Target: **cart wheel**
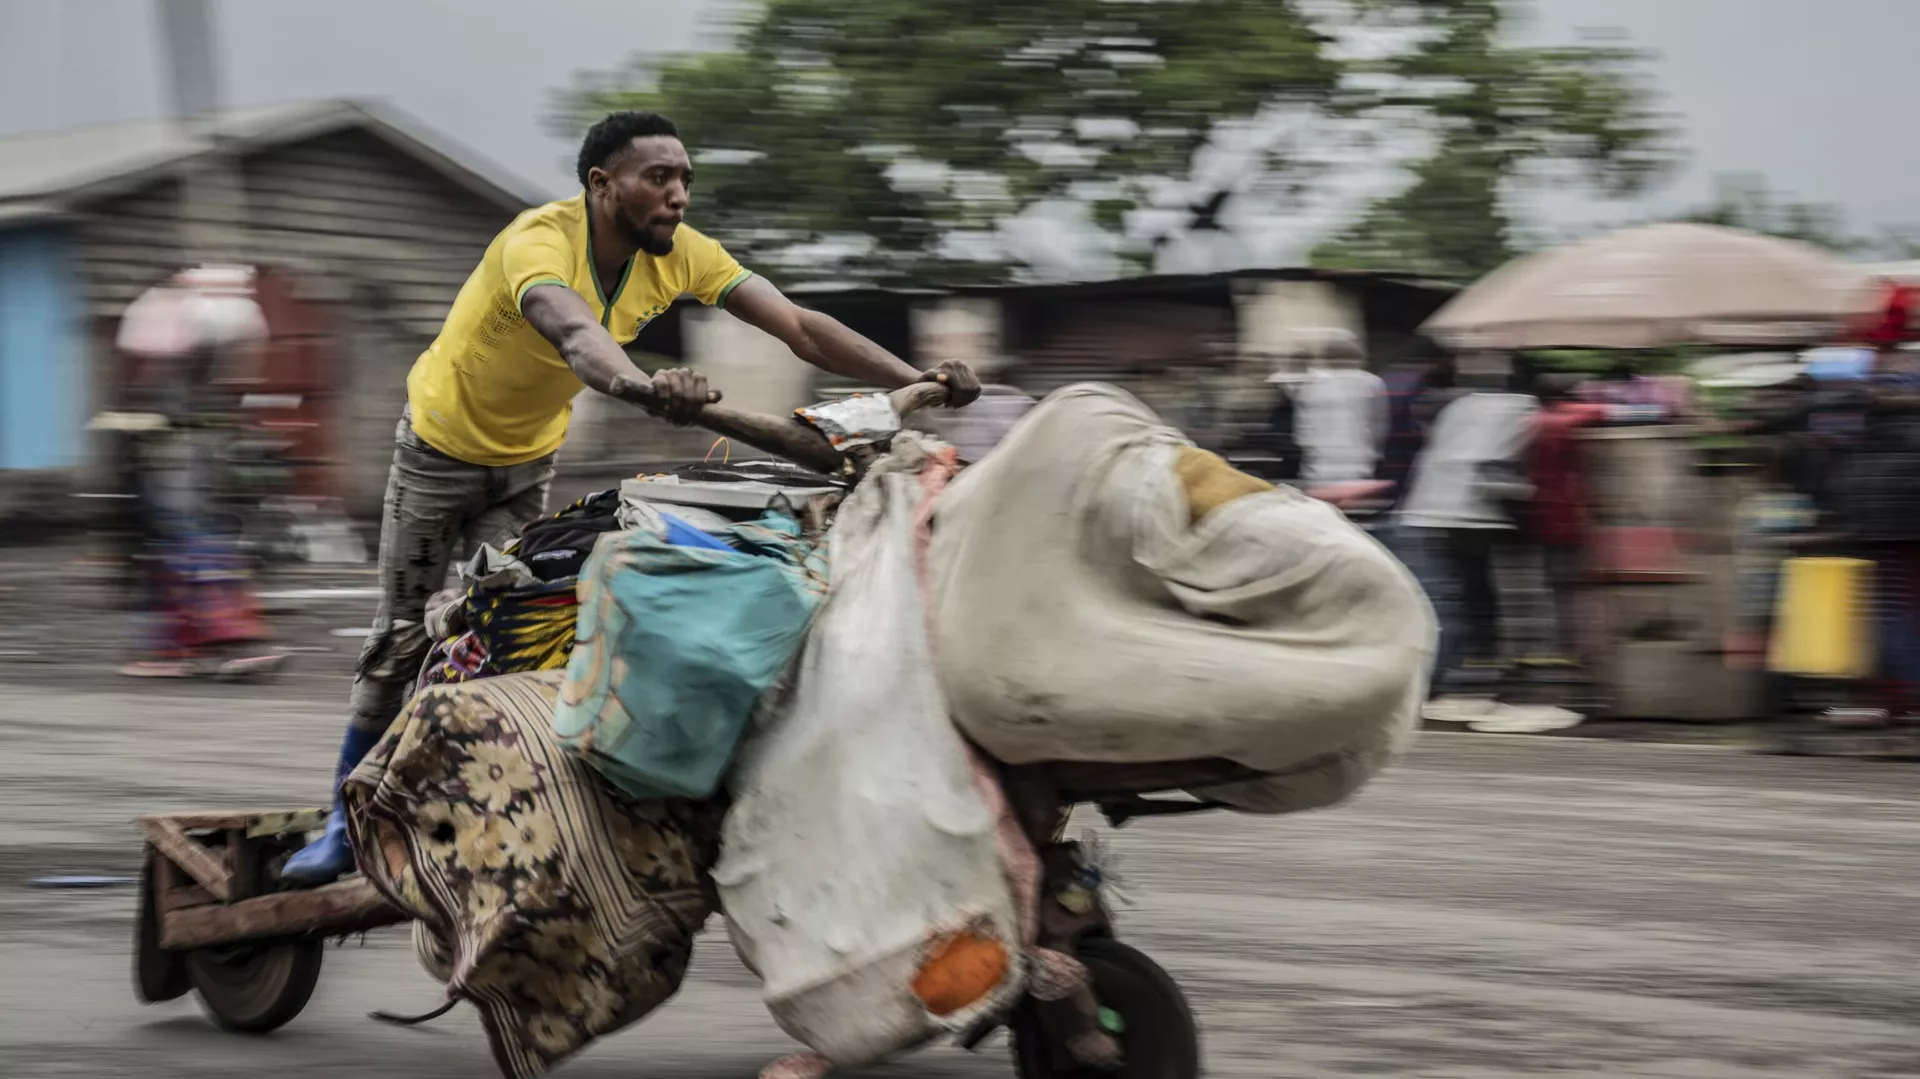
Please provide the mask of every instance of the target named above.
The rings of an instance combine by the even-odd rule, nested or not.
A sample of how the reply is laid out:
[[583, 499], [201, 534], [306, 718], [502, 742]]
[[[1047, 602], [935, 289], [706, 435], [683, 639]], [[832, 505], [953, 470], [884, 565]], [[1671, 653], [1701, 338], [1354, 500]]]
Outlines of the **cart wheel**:
[[156, 898], [154, 894], [155, 873], [154, 860], [158, 855], [150, 850], [142, 867], [139, 884], [134, 973], [136, 996], [142, 1003], [151, 1004], [177, 999], [192, 990], [183, 959], [179, 953], [163, 950], [160, 945], [160, 930]]
[[270, 1032], [295, 1018], [308, 1003], [319, 976], [325, 940], [315, 937], [197, 950], [187, 953], [184, 968], [204, 1008], [219, 1026], [231, 1031], [256, 1034]]
[[1050, 1048], [1031, 1002], [1023, 1003], [1010, 1021], [1016, 1067], [1021, 1079], [1197, 1079], [1200, 1071], [1200, 1052], [1197, 1026], [1178, 984], [1156, 963], [1138, 950], [1110, 938], [1090, 937], [1078, 941], [1077, 956], [1089, 970], [1095, 995], [1103, 1009], [1116, 1015], [1115, 1034], [1124, 1052], [1124, 1064], [1117, 1072], [1085, 1067], [1062, 1071], [1052, 1068]]

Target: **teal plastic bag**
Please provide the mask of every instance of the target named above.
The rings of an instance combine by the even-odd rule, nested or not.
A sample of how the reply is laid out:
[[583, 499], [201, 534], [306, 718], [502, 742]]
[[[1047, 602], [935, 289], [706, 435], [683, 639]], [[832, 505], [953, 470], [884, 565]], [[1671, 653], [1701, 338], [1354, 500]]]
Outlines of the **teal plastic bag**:
[[706, 798], [717, 790], [761, 695], [775, 684], [802, 643], [808, 624], [826, 589], [825, 566], [790, 519], [774, 516], [721, 533], [743, 549], [726, 550], [676, 545], [648, 529], [611, 534], [601, 540], [581, 572], [578, 632], [553, 722], [560, 739], [626, 794], [638, 798]]

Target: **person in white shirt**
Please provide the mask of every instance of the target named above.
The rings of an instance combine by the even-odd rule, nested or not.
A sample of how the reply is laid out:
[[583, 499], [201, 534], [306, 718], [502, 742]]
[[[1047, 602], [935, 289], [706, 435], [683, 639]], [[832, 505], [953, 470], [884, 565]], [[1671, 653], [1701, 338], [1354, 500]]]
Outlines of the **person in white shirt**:
[[1302, 480], [1309, 485], [1372, 479], [1388, 432], [1388, 403], [1385, 382], [1365, 368], [1365, 355], [1357, 339], [1350, 333], [1335, 332], [1317, 343], [1309, 370], [1294, 391], [1296, 436], [1303, 455]]
[[1516, 368], [1503, 390], [1481, 389], [1456, 397], [1439, 410], [1412, 472], [1408, 492], [1397, 515], [1427, 570], [1425, 585], [1442, 621], [1442, 637], [1434, 679], [1435, 695], [1422, 712], [1430, 720], [1465, 723], [1474, 730], [1516, 733], [1559, 729], [1580, 723], [1580, 714], [1551, 705], [1512, 705], [1501, 702], [1493, 690], [1502, 677], [1502, 618], [1495, 570], [1519, 529], [1514, 512], [1533, 497], [1524, 462], [1539, 406], [1529, 368]]

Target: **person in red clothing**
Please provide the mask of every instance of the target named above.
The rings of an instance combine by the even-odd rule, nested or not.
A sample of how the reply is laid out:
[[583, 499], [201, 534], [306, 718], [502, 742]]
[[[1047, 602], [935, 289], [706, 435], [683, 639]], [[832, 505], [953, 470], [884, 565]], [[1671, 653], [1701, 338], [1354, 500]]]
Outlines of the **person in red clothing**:
[[1554, 607], [1555, 643], [1561, 658], [1579, 663], [1585, 660], [1578, 593], [1589, 542], [1587, 467], [1578, 431], [1604, 421], [1607, 406], [1573, 399], [1577, 379], [1556, 375], [1541, 379], [1538, 391], [1542, 406], [1533, 419], [1533, 433], [1527, 463], [1534, 492], [1529, 514], [1532, 537], [1541, 550]]

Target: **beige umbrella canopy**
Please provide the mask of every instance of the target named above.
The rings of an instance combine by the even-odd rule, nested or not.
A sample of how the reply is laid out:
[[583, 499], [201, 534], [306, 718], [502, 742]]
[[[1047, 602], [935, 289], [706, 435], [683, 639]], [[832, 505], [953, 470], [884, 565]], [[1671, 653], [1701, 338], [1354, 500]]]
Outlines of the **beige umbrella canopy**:
[[1724, 227], [1694, 224], [1661, 224], [1632, 229], [1522, 257], [1506, 265], [1459, 294], [1422, 327], [1424, 333], [1457, 350], [1511, 350], [1557, 348], [1633, 349], [1688, 344], [1775, 347], [1828, 342], [1841, 321], [1873, 310], [1879, 297], [1871, 287], [1872, 275], [1811, 245]]

